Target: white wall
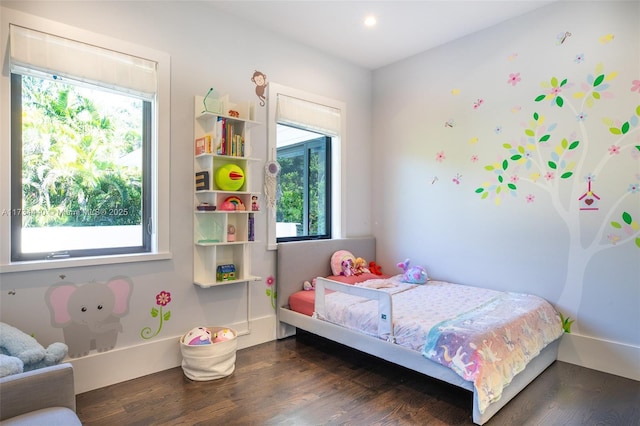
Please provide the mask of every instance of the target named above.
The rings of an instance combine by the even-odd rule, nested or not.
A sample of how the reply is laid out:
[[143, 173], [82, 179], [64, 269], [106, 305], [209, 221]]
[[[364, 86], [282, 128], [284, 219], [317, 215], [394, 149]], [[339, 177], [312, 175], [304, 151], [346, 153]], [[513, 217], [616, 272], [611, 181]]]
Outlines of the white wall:
[[[377, 203], [373, 205], [374, 234], [377, 238], [379, 262], [389, 270], [406, 257], [426, 267], [432, 277], [473, 285], [537, 294], [551, 301], [564, 315], [576, 320], [571, 335], [564, 338], [561, 359], [640, 380], [640, 245], [634, 240], [640, 237], [640, 191], [630, 189], [630, 184], [640, 185], [640, 110], [640, 89], [635, 85], [640, 78], [640, 2], [601, 2], [560, 2], [374, 72], [374, 180]], [[562, 158], [575, 174], [569, 179], [547, 181], [544, 175], [549, 169], [550, 152], [564, 139], [581, 142], [576, 150], [566, 150]], [[598, 75], [606, 74], [609, 87], [592, 106], [574, 95]], [[534, 112], [545, 118], [544, 128], [551, 138], [532, 152], [525, 130], [530, 127]], [[510, 161], [506, 171], [501, 168], [502, 162], [514, 155], [502, 145], [525, 146], [535, 162], [542, 163], [542, 177], [535, 179], [536, 166]], [[586, 175], [595, 174], [592, 190], [601, 198], [598, 211], [579, 211], [578, 199], [587, 189]], [[563, 108], [535, 98], [551, 88], [552, 77], [569, 82], [562, 88]], [[475, 191], [486, 183], [497, 184], [499, 174], [484, 167], [496, 164], [506, 180], [501, 193], [484, 199]], [[613, 228], [609, 222], [622, 222], [622, 212], [628, 212], [635, 222], [624, 231]], [[623, 136], [610, 133], [609, 127], [619, 127], [628, 120], [631, 129]], [[505, 186], [517, 177], [515, 198]], [[571, 32], [563, 44], [556, 43], [558, 33]], [[512, 85], [507, 81], [517, 72], [521, 80]], [[620, 154], [610, 154], [611, 145], [620, 146]], [[614, 246], [607, 237], [620, 238]], [[586, 114], [584, 121], [577, 118], [580, 113]]]
[[[243, 284], [203, 290], [192, 284], [193, 96], [205, 94], [210, 86], [230, 95], [233, 100], [257, 100], [251, 78], [255, 69], [267, 74], [267, 80], [345, 102], [348, 116], [347, 154], [356, 173], [347, 172], [347, 188], [358, 188], [347, 195], [346, 208], [349, 212], [345, 226], [347, 235], [370, 235], [370, 206], [371, 72], [342, 62], [297, 43], [257, 29], [219, 11], [206, 2], [3, 2], [0, 11], [5, 17], [17, 10], [166, 52], [171, 56], [171, 148], [170, 185], [171, 207], [171, 260], [90, 267], [7, 273], [0, 274], [1, 309], [0, 319], [34, 335], [43, 345], [63, 340], [62, 329], [52, 328], [44, 298], [46, 289], [65, 275], [65, 280], [78, 284], [106, 281], [117, 275], [129, 276], [134, 284], [130, 313], [122, 319], [123, 328], [114, 350], [73, 360], [77, 370], [77, 392], [84, 391], [178, 365], [180, 361], [177, 337], [195, 326], [208, 325], [245, 326], [247, 293]], [[275, 315], [263, 280], [250, 284], [252, 333], [240, 339], [240, 348], [275, 339]], [[266, 278], [275, 274], [275, 252], [266, 250], [266, 215], [258, 215], [256, 226], [258, 243], [253, 246], [253, 274]], [[172, 301], [163, 309], [172, 311], [157, 337], [146, 340], [141, 338], [141, 330], [148, 326], [157, 330], [159, 320], [150, 315], [151, 308], [156, 307], [155, 296], [161, 291], [171, 292]], [[253, 157], [266, 159], [266, 125], [252, 130]], [[258, 120], [265, 122], [266, 108], [258, 107]], [[2, 208], [8, 208], [8, 194], [2, 194]], [[8, 79], [8, 67], [4, 62], [2, 79]], [[4, 130], [1, 144], [10, 144]], [[2, 242], [8, 241], [9, 235], [2, 235]], [[2, 158], [3, 168], [9, 160]], [[3, 92], [2, 99], [10, 95]]]

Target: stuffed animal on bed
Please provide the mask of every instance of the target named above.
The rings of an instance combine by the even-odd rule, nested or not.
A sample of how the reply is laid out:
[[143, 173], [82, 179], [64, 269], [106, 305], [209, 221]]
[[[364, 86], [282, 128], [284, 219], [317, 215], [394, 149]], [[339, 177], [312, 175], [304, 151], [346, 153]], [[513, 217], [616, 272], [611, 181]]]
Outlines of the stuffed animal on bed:
[[307, 291], [314, 290], [315, 290], [316, 278], [313, 278], [312, 281], [305, 281], [303, 284], [303, 290]]
[[350, 276], [354, 275], [353, 260], [349, 258], [344, 260], [343, 260], [341, 264], [342, 270], [340, 275], [346, 276]]
[[28, 371], [60, 363], [68, 353], [68, 347], [65, 343], [57, 342], [53, 343], [45, 349], [36, 339], [20, 330], [5, 323], [0, 322], [0, 359], [0, 376], [4, 376]]
[[365, 259], [359, 257], [355, 259], [354, 268], [355, 275], [359, 275], [365, 273], [370, 273], [370, 271], [367, 267], [367, 263]]
[[376, 275], [382, 275], [382, 267], [378, 265], [377, 265], [375, 261], [371, 261], [370, 263], [369, 261], [369, 268], [370, 272]]
[[196, 327], [192, 329], [185, 335], [184, 342], [191, 346], [198, 345], [207, 345], [212, 343], [211, 336], [211, 332], [207, 328], [203, 327]]
[[356, 260], [355, 256], [350, 252], [346, 250], [340, 250], [333, 253], [330, 262], [331, 269], [332, 271], [332, 275], [338, 275], [349, 276], [353, 275], [353, 266]]
[[404, 282], [418, 284], [425, 284], [428, 278], [427, 274], [424, 268], [420, 266], [410, 266], [410, 259], [406, 259], [405, 261], [397, 264], [399, 268], [403, 269], [404, 272], [402, 280]]

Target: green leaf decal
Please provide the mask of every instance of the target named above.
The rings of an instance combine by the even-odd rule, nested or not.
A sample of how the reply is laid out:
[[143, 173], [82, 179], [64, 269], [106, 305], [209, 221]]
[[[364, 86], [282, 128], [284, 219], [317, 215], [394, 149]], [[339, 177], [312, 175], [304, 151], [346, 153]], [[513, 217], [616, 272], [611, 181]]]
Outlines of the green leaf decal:
[[516, 185], [512, 183], [510, 183], [507, 185], [510, 189], [515, 190], [517, 189]]
[[156, 317], [158, 316], [158, 311], [155, 307], [153, 308], [152, 308], [151, 312], [151, 316], [155, 318]]
[[502, 164], [502, 168], [503, 170], [507, 170], [508, 166], [508, 161], [506, 160], [504, 160]]
[[622, 126], [621, 129], [622, 133], [625, 134], [628, 132], [630, 127], [629, 122], [625, 122]]
[[639, 152], [640, 150], [640, 145], [636, 145], [635, 147]]
[[562, 180], [563, 179], [567, 179], [570, 178], [573, 174], [573, 172], [565, 172], [565, 173], [561, 175]]
[[552, 77], [551, 82], [550, 80], [552, 87], [557, 87], [558, 83], [558, 81], [556, 77]]
[[566, 149], [568, 144], [568, 140], [567, 142], [566, 138], [562, 138], [564, 139], [561, 142], [561, 147], [564, 149]]
[[636, 111], [636, 115], [640, 116], [640, 105], [638, 105], [638, 106], [635, 111]]
[[535, 132], [534, 131], [530, 129], [526, 129], [525, 132], [526, 135], [530, 137], [534, 137], [535, 136]]
[[538, 102], [539, 102], [545, 99], [546, 97], [546, 95], [542, 94], [535, 98], [535, 101]]
[[512, 147], [512, 145], [507, 143], [503, 144], [503, 147], [506, 149], [511, 149]]
[[496, 189], [496, 194], [499, 194], [501, 191], [502, 187], [500, 186], [499, 185]]
[[558, 96], [557, 98], [556, 96], [556, 102], [557, 106], [562, 107], [564, 103], [564, 101], [562, 97]]
[[609, 128], [609, 130], [612, 134], [619, 135], [622, 133], [620, 129], [612, 127], [613, 128]]
[[632, 219], [631, 215], [627, 212], [623, 212], [622, 216], [623, 220], [626, 224], [631, 225], [632, 221]]
[[480, 194], [480, 193], [484, 192], [484, 188], [480, 187], [476, 189], [475, 192], [476, 193]]
[[548, 165], [551, 169], [557, 169], [557, 166], [555, 162], [551, 161], [550, 162], [549, 160]]
[[605, 75], [603, 74], [599, 76], [594, 80], [593, 87], [597, 87], [598, 86], [604, 81]]
[[503, 176], [499, 175], [501, 176], [498, 176], [498, 181], [501, 183], [503, 183], [504, 179]]
[[489, 196], [489, 192], [484, 192], [486, 193], [482, 194], [481, 199], [485, 199]]
[[613, 221], [612, 220], [611, 225], [612, 227], [617, 229], [621, 229], [622, 227], [622, 225], [620, 223]]
[[486, 165], [488, 166], [485, 166], [485, 170], [489, 171], [493, 171], [494, 170], [494, 166], [490, 165]]
[[594, 99], [598, 99], [598, 101], [601, 97], [600, 93], [596, 92], [592, 92], [592, 95]]
[[578, 147], [579, 145], [579, 141], [576, 141], [572, 142], [568, 148], [570, 150], [572, 150]]
[[[538, 121], [539, 119], [539, 114], [536, 112], [534, 112], [533, 117], [535, 121]], [[640, 110], [640, 105], [639, 108]]]
[[550, 139], [550, 135], [548, 134], [546, 135], [545, 135], [539, 139], [539, 142], [545, 142], [549, 140]]
[[640, 237], [638, 237], [635, 239], [635, 243], [638, 248], [640, 248]]
[[517, 154], [518, 155], [513, 155], [511, 158], [512, 161], [517, 161], [521, 159], [522, 157], [521, 155]]

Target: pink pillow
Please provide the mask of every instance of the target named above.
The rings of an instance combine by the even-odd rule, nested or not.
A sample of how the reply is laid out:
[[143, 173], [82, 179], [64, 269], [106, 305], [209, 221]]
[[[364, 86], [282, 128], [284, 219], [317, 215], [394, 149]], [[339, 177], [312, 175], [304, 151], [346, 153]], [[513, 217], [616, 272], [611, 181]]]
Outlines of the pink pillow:
[[332, 274], [336, 276], [340, 275], [343, 271], [342, 266], [342, 262], [350, 259], [352, 264], [355, 264], [356, 257], [350, 252], [346, 250], [339, 250], [334, 253], [331, 258], [330, 264], [331, 266]]

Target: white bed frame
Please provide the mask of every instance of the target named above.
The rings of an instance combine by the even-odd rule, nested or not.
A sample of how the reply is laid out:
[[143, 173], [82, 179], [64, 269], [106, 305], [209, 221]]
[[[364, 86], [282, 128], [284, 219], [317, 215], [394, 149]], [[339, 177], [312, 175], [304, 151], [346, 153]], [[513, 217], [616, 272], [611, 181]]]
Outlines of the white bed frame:
[[369, 336], [290, 310], [288, 306], [288, 299], [291, 294], [302, 289], [302, 283], [315, 277], [323, 277], [331, 274], [330, 265], [331, 255], [338, 250], [348, 250], [356, 256], [371, 260], [376, 259], [375, 241], [373, 237], [331, 240], [319, 240], [278, 244], [277, 267], [277, 312], [278, 326], [277, 337], [282, 338], [294, 335], [297, 328], [359, 350], [426, 375], [446, 382], [473, 392], [473, 422], [479, 425], [484, 424], [523, 389], [557, 359], [560, 338], [549, 345], [527, 365], [526, 369], [514, 377], [510, 385], [503, 390], [502, 397], [487, 408], [484, 413], [479, 413], [478, 400], [472, 382], [466, 381], [449, 368], [427, 359], [420, 353], [374, 337]]

